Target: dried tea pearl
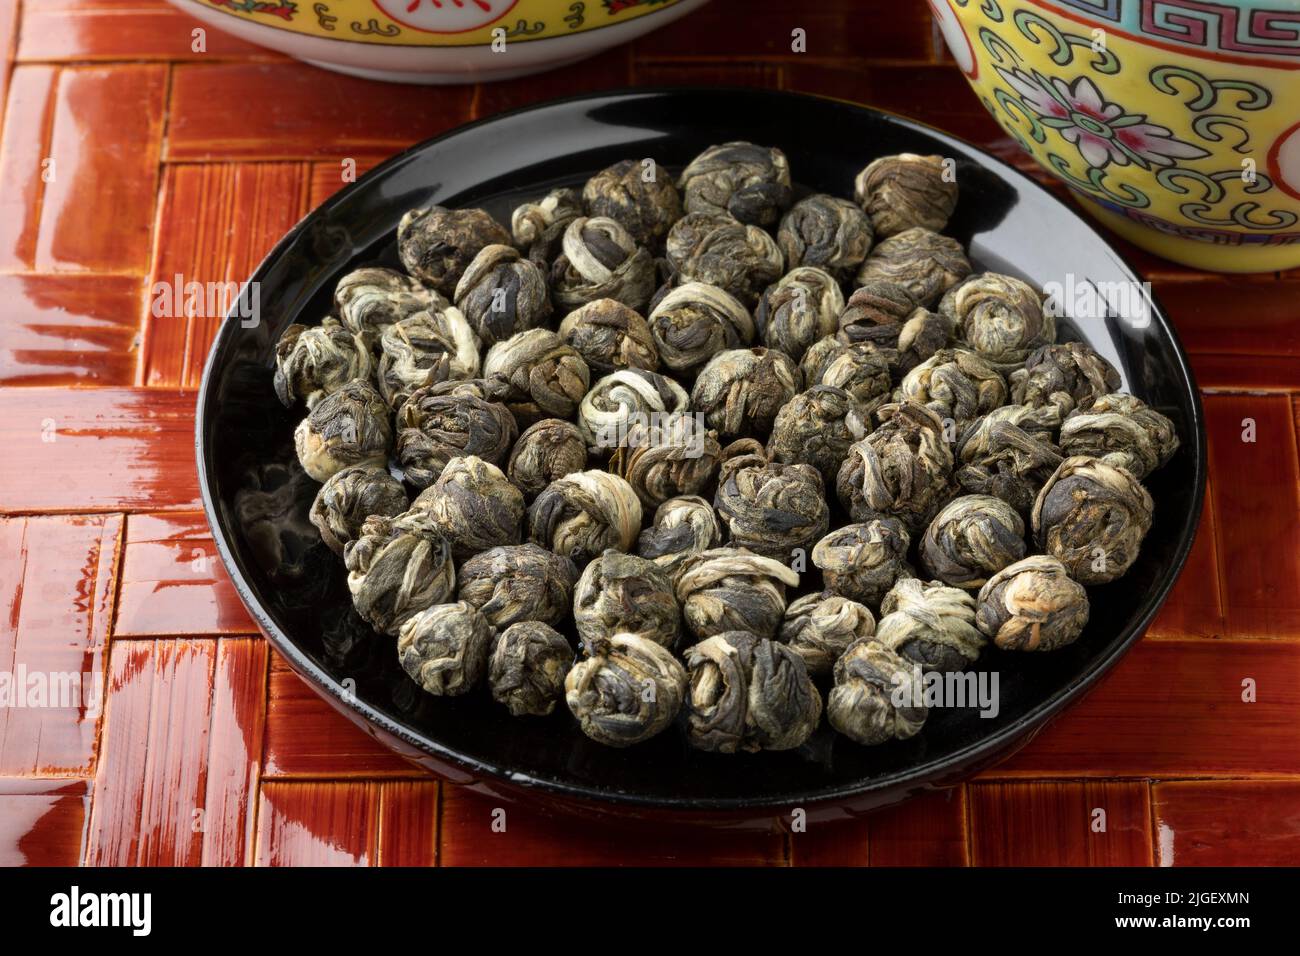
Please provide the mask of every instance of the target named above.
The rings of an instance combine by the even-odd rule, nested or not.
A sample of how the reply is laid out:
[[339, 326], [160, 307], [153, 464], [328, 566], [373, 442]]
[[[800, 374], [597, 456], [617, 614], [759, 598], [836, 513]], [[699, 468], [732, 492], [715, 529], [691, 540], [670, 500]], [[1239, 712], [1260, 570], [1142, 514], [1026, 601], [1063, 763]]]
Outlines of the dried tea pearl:
[[637, 369], [626, 369], [608, 375], [596, 382], [584, 397], [578, 410], [578, 427], [590, 448], [601, 450], [613, 450], [625, 444], [628, 431], [636, 423], [647, 423], [656, 417], [686, 410], [690, 397], [677, 382], [658, 373]]
[[899, 579], [914, 577], [914, 569], [906, 562], [911, 539], [903, 523], [896, 518], [880, 517], [865, 522], [847, 525], [827, 535], [816, 544], [812, 553], [813, 564], [822, 571], [827, 590], [861, 603], [878, 607], [884, 596]]
[[295, 430], [294, 441], [298, 459], [309, 476], [321, 483], [344, 468], [354, 465], [386, 466], [393, 438], [389, 409], [373, 386], [361, 379], [355, 379], [319, 400]]
[[439, 696], [456, 696], [468, 692], [484, 677], [494, 631], [479, 611], [467, 602], [434, 605], [411, 618], [401, 628], [397, 646], [399, 662], [408, 675], [426, 692]]
[[952, 586], [968, 589], [980, 588], [991, 574], [1025, 556], [1025, 524], [1019, 514], [1006, 502], [988, 495], [965, 495], [953, 499], [938, 512], [921, 539], [920, 558], [923, 568], [932, 576]]
[[1055, 558], [1045, 555], [1032, 555], [1001, 570], [986, 583], [979, 594], [976, 624], [1002, 650], [1045, 651], [1055, 650], [1075, 642], [1089, 620], [1089, 601], [1085, 588], [1068, 576], [1065, 566]]
[[960, 242], [920, 227], [908, 229], [880, 242], [873, 250], [857, 274], [858, 285], [865, 285], [873, 280], [885, 280], [903, 284], [919, 305], [933, 307], [947, 290], [970, 274], [971, 267]]
[[564, 637], [547, 624], [535, 620], [512, 624], [497, 636], [488, 664], [489, 685], [494, 700], [507, 706], [512, 716], [546, 716], [552, 713], [557, 703], [564, 696], [564, 681], [574, 657], [573, 651]]
[[581, 217], [572, 221], [566, 229], [562, 241], [563, 254], [553, 263], [550, 277], [552, 295], [556, 305], [566, 312], [601, 298], [612, 298], [639, 312], [646, 307], [654, 291], [656, 280], [655, 264], [649, 252], [639, 246], [623, 227], [613, 219]]
[[480, 209], [450, 209], [437, 205], [407, 212], [399, 223], [397, 239], [399, 255], [405, 270], [447, 297], [452, 295], [461, 276], [474, 258], [486, 246], [494, 244], [510, 245], [510, 235], [488, 214]]
[[784, 564], [739, 548], [714, 548], [686, 560], [676, 584], [676, 591], [688, 628], [699, 639], [732, 630], [745, 630], [760, 636], [775, 636], [786, 607], [785, 587], [798, 587], [799, 575]]
[[741, 222], [764, 226], [774, 225], [791, 202], [792, 192], [788, 161], [782, 151], [745, 142], [731, 142], [709, 147], [688, 164], [678, 180], [687, 213], [729, 214]]
[[882, 238], [893, 236], [913, 227], [921, 227], [938, 232], [945, 228], [957, 202], [959, 189], [942, 156], [904, 153], [876, 159], [860, 172], [855, 180], [855, 199], [870, 217], [877, 235]]
[[650, 313], [649, 324], [662, 363], [669, 369], [680, 372], [694, 369], [702, 365], [720, 351], [750, 344], [754, 337], [754, 326], [748, 310], [734, 297], [720, 288], [691, 281], [674, 289], [662, 298]]
[[931, 409], [913, 402], [883, 405], [878, 412], [883, 424], [873, 432], [852, 446], [838, 474], [836, 485], [840, 501], [857, 522], [883, 514], [900, 518], [912, 533], [921, 531], [948, 495], [953, 459], [942, 421]]
[[443, 309], [449, 304], [445, 298], [413, 278], [395, 270], [379, 267], [367, 267], [348, 273], [337, 284], [334, 296], [335, 305], [341, 321], [353, 333], [359, 335], [371, 346], [375, 345], [384, 328], [415, 313]]
[[845, 306], [843, 294], [836, 280], [827, 272], [811, 266], [798, 266], [790, 271], [763, 293], [754, 316], [756, 329], [761, 340], [769, 347], [780, 350], [797, 362], [815, 342], [837, 331], [839, 316]]
[[927, 406], [941, 418], [954, 424], [948, 430], [954, 443], [961, 431], [976, 418], [1006, 403], [1007, 386], [1003, 376], [977, 353], [966, 349], [942, 349], [907, 373], [900, 384], [899, 395], [903, 399]]
[[641, 528], [642, 508], [634, 489], [622, 478], [605, 472], [592, 470], [573, 474], [552, 482], [535, 500], [528, 510], [530, 540], [560, 555], [570, 557], [581, 566], [608, 548], [629, 552]]
[[348, 584], [356, 611], [379, 631], [393, 636], [412, 615], [448, 600], [454, 591], [455, 577], [450, 547], [426, 513], [412, 511], [392, 518], [376, 514], [366, 519], [357, 538], [345, 548], [344, 560], [348, 573]]
[[1099, 396], [1088, 409], [1077, 409], [1068, 415], [1061, 427], [1060, 442], [1063, 453], [1069, 456], [1085, 455], [1097, 458], [1108, 464], [1124, 468], [1140, 480], [1169, 461], [1179, 445], [1179, 439], [1171, 419], [1149, 407], [1141, 400], [1124, 392]]
[[760, 465], [726, 469], [717, 489], [715, 504], [722, 525], [728, 530], [730, 544], [770, 558], [788, 562], [799, 552], [807, 552], [825, 535], [829, 525], [829, 509], [821, 476], [812, 465], [764, 463]]
[[1130, 472], [1089, 457], [1078, 456], [1065, 459], [1040, 491], [1032, 510], [1032, 525], [1037, 544], [1045, 552], [1059, 559], [1072, 578], [1085, 585], [1107, 583], [1123, 575], [1136, 559], [1142, 542], [1151, 525], [1153, 508], [1152, 497]]
[[588, 564], [577, 583], [574, 596], [573, 612], [578, 635], [588, 644], [601, 637], [617, 633], [632, 634], [659, 644], [671, 650], [676, 647], [681, 633], [681, 616], [670, 580], [651, 560], [608, 549]]
[[801, 376], [790, 356], [776, 349], [755, 347], [748, 349], [734, 349], [718, 352], [698, 374], [690, 400], [691, 407], [703, 415], [708, 425], [723, 436], [735, 436], [748, 433], [767, 436], [779, 410], [796, 395], [801, 386]]
[[516, 246], [526, 251], [528, 259], [544, 270], [560, 255], [563, 235], [569, 224], [584, 214], [581, 198], [577, 191], [569, 188], [556, 188], [538, 201], [521, 204], [512, 212], [511, 229]]
[[483, 376], [497, 387], [496, 392], [522, 425], [526, 426], [546, 417], [572, 418], [590, 383], [590, 372], [583, 358], [554, 332], [546, 329], [530, 329], [490, 347], [483, 364]]
[[715, 432], [707, 429], [701, 417], [695, 414], [671, 413], [647, 423], [635, 422], [628, 428], [624, 442], [614, 453], [610, 461], [610, 470], [626, 479], [646, 507], [656, 507], [664, 501], [680, 495], [697, 493], [710, 482], [717, 468], [721, 453]]
[[517, 434], [514, 417], [506, 406], [489, 400], [486, 384], [478, 379], [430, 386], [414, 391], [397, 413], [397, 456], [408, 482], [418, 488], [424, 488], [433, 483], [451, 458], [463, 455], [473, 455], [498, 465], [503, 462]]
[[867, 342], [884, 347], [896, 347], [900, 330], [905, 320], [915, 312], [919, 303], [906, 285], [885, 279], [875, 279], [861, 284], [849, 297], [838, 319], [838, 326], [842, 340], [850, 343]]
[[1051, 438], [1060, 421], [1060, 411], [1054, 406], [1033, 407], [1022, 405], [1007, 405], [993, 410], [970, 425], [963, 433], [956, 447], [956, 482], [965, 492], [991, 495], [1007, 502], [1020, 514], [1027, 517], [1039, 490], [1059, 465], [1063, 457]]
[[510, 245], [493, 244], [485, 247], [474, 257], [457, 284], [454, 297], [456, 304], [481, 342], [489, 346], [530, 328], [541, 326], [551, 314], [552, 310], [545, 274], [534, 262], [521, 258], [518, 251]]
[[907, 660], [920, 665], [926, 670], [946, 672], [963, 670], [978, 657], [987, 640], [975, 626], [976, 601], [970, 593], [937, 581], [925, 582], [917, 578], [907, 578], [897, 582], [881, 601], [881, 618], [877, 625], [874, 639]]
[[1033, 350], [1055, 341], [1055, 317], [1044, 306], [1042, 295], [1021, 279], [995, 273], [983, 273], [969, 278], [948, 290], [937, 308], [964, 342], [1000, 371], [1006, 373], [1021, 365]]
[[639, 313], [612, 299], [598, 299], [570, 312], [559, 325], [559, 336], [580, 354], [594, 372], [605, 374], [624, 368], [638, 368], [655, 371], [659, 364], [659, 357], [647, 322]]
[[823, 385], [843, 389], [858, 401], [862, 417], [867, 420], [882, 405], [888, 402], [891, 396], [891, 363], [886, 353], [868, 341], [851, 345], [837, 345], [833, 355], [818, 369], [816, 379], [807, 380], [808, 386]]
[[780, 632], [780, 640], [801, 657], [810, 674], [817, 677], [830, 676], [836, 661], [854, 641], [870, 637], [875, 631], [875, 620], [869, 608], [862, 603], [828, 592], [804, 595], [788, 606]]
[[567, 617], [571, 609], [573, 588], [578, 572], [572, 561], [531, 543], [491, 548], [468, 559], [459, 567], [459, 599], [478, 607], [493, 626], [500, 629], [522, 621], [536, 621], [557, 625]]
[[730, 217], [696, 213], [685, 216], [674, 225], [666, 240], [665, 255], [676, 285], [699, 283], [718, 287], [736, 298], [747, 308], [755, 306], [762, 291], [781, 277], [785, 271], [784, 257], [772, 237], [760, 227], [740, 223]]
[[677, 716], [687, 691], [687, 679], [684, 669], [669, 650], [654, 642], [634, 635], [616, 634], [598, 638], [584, 645], [589, 657], [573, 666], [565, 680], [566, 703], [587, 736], [600, 743], [615, 747], [629, 746], [650, 738], [667, 728]]
[[674, 586], [685, 561], [693, 555], [716, 547], [721, 541], [721, 528], [712, 506], [703, 498], [696, 496], [682, 496], [664, 501], [656, 510], [652, 527], [643, 530], [638, 539], [637, 554], [650, 559], [668, 575]]
[[925, 706], [921, 670], [871, 637], [851, 645], [834, 665], [834, 685], [827, 698], [826, 710], [829, 723], [835, 730], [860, 744], [872, 746], [913, 737], [920, 731], [929, 713]]
[[628, 159], [608, 167], [588, 180], [583, 189], [582, 198], [590, 215], [611, 218], [619, 222], [640, 245], [652, 248], [662, 241], [669, 229], [683, 214], [681, 200], [671, 176], [652, 159], [638, 160]]
[[419, 312], [386, 327], [380, 337], [381, 354], [378, 373], [379, 390], [391, 407], [397, 410], [415, 389], [451, 380], [464, 380], [476, 377], [479, 372], [479, 342], [460, 310], [450, 306], [436, 312]]
[[373, 361], [368, 345], [336, 320], [327, 317], [320, 326], [312, 327], [296, 324], [288, 326], [278, 341], [275, 350], [275, 370], [273, 382], [277, 396], [286, 407], [291, 407], [301, 397], [310, 409], [324, 396], [338, 390], [354, 379], [369, 380], [373, 373]]
[[1023, 368], [1010, 373], [1011, 399], [1014, 403], [1035, 406], [1051, 405], [1056, 407], [1063, 418], [1077, 408], [1088, 409], [1097, 398], [1117, 390], [1121, 384], [1120, 375], [1108, 361], [1087, 345], [1072, 342], [1063, 344], [1043, 346], [1029, 356]]
[[531, 426], [520, 435], [511, 452], [506, 471], [511, 483], [522, 491], [526, 499], [530, 500], [543, 490], [551, 481], [574, 472], [586, 470], [587, 464], [587, 443], [578, 427], [570, 422], [553, 418], [543, 420]]
[[864, 436], [868, 424], [861, 407], [853, 396], [841, 389], [826, 385], [816, 385], [795, 397], [778, 411], [767, 450], [773, 460], [784, 463], [807, 463], [818, 469], [828, 484], [833, 482], [852, 445]]
[[782, 219], [777, 236], [778, 244], [790, 269], [800, 266], [812, 266], [823, 269], [837, 277], [849, 278], [866, 258], [873, 241], [873, 231], [867, 215], [851, 201], [823, 194], [814, 194], [796, 203]]
[[691, 745], [703, 751], [725, 753], [787, 750], [801, 746], [817, 728], [822, 712], [822, 701], [799, 655], [785, 645], [740, 630], [714, 635], [688, 648], [685, 655], [689, 684], [685, 705], [686, 734]]
[[930, 358], [947, 345], [951, 338], [949, 322], [941, 316], [919, 306], [904, 322], [900, 330], [895, 354], [890, 357], [895, 377], [905, 375], [918, 365]]
[[332, 551], [341, 556], [346, 546], [359, 535], [363, 522], [371, 515], [397, 516], [408, 509], [408, 499], [402, 485], [383, 468], [371, 465], [359, 465], [346, 468], [334, 474], [321, 486], [309, 513], [310, 522], [319, 530], [322, 539]]
[[435, 482], [414, 500], [412, 510], [425, 510], [451, 545], [454, 557], [460, 560], [492, 547], [519, 543], [525, 506], [522, 493], [510, 483], [498, 467], [475, 456], [450, 458]]

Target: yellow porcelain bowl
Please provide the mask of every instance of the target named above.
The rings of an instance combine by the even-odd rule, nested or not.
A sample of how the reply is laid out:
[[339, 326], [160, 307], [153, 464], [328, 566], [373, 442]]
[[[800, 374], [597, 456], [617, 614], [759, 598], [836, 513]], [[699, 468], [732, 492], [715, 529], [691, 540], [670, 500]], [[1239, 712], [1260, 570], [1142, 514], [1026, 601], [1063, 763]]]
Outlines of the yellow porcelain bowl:
[[953, 55], [988, 111], [1042, 166], [1069, 184], [1094, 216], [1137, 245], [1166, 258], [1201, 269], [1231, 272], [1272, 271], [1300, 267], [1300, 0], [928, 0]]
[[522, 76], [570, 63], [649, 32], [705, 4], [705, 0], [385, 0], [169, 0], [174, 5], [218, 29], [328, 69], [374, 79], [428, 84], [472, 82]]

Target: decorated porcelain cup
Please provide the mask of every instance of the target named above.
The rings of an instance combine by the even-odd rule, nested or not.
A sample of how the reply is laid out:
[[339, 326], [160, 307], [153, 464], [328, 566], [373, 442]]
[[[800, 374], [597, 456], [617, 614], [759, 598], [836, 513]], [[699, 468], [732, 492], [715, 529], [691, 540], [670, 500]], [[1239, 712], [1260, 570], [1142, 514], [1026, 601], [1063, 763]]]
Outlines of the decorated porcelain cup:
[[991, 114], [1039, 163], [1070, 186], [1094, 216], [1137, 245], [1169, 259], [1201, 269], [1231, 272], [1273, 271], [1300, 266], [1300, 0], [929, 0], [954, 58]]
[[214, 27], [328, 69], [374, 79], [427, 84], [472, 82], [522, 76], [570, 63], [649, 32], [705, 4], [705, 0], [441, 0], [170, 0], [173, 4]]

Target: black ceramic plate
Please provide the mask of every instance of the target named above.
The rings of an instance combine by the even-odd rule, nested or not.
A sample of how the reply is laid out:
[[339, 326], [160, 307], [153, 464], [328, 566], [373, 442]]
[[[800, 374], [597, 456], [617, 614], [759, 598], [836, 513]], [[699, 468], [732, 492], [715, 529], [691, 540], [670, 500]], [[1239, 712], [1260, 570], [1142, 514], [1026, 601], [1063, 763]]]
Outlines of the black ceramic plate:
[[277, 649], [318, 692], [368, 731], [440, 773], [507, 797], [520, 792], [636, 808], [745, 812], [796, 805], [840, 812], [893, 802], [925, 786], [951, 781], [1004, 755], [1099, 678], [1142, 633], [1170, 589], [1190, 548], [1201, 506], [1205, 465], [1201, 412], [1186, 358], [1163, 312], [1154, 303], [1148, 324], [1111, 317], [1067, 320], [1060, 337], [1085, 339], [1120, 369], [1125, 387], [1174, 419], [1183, 443], [1174, 460], [1147, 481], [1156, 502], [1155, 520], [1137, 565], [1120, 581], [1092, 590], [1092, 621], [1076, 644], [1055, 653], [1035, 655], [986, 651], [975, 669], [999, 673], [1000, 711], [983, 719], [973, 707], [935, 711], [917, 738], [876, 748], [863, 748], [823, 728], [799, 751], [729, 756], [693, 752], [676, 729], [628, 750], [612, 750], [585, 739], [563, 705], [550, 719], [515, 719], [484, 692], [453, 700], [423, 694], [398, 668], [391, 638], [377, 638], [352, 615], [341, 563], [322, 545], [305, 515], [316, 489], [295, 462], [291, 434], [303, 411], [282, 409], [272, 391], [273, 345], [290, 322], [316, 323], [328, 310], [335, 281], [348, 270], [369, 263], [396, 264], [393, 236], [403, 212], [428, 203], [485, 207], [505, 223], [515, 205], [558, 185], [577, 184], [618, 159], [652, 156], [676, 171], [709, 144], [741, 139], [779, 146], [787, 153], [798, 189], [851, 196], [854, 176], [870, 158], [904, 151], [954, 157], [962, 196], [947, 232], [967, 244], [976, 268], [1018, 274], [1040, 288], [1051, 281], [1114, 290], [1139, 281], [1121, 257], [1079, 216], [1025, 176], [961, 141], [920, 125], [845, 102], [755, 90], [631, 90], [577, 98], [495, 117], [422, 144], [387, 162], [324, 204], [284, 238], [252, 277], [261, 311], [256, 325], [227, 318], [209, 356], [198, 405], [197, 453], [203, 500], [219, 551], [239, 594]]

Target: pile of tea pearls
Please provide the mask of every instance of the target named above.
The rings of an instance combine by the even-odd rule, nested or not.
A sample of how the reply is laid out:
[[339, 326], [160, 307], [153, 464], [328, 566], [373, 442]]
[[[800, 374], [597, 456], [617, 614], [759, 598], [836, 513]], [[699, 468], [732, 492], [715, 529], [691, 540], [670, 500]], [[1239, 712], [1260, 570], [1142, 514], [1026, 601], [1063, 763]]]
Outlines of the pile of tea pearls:
[[429, 695], [484, 692], [525, 720], [567, 709], [588, 737], [614, 747], [637, 744], [676, 724], [693, 747], [718, 753], [799, 748], [822, 722], [863, 746], [914, 736], [928, 715], [909, 693], [925, 673], [966, 669], [986, 651], [1048, 652], [1076, 641], [1090, 616], [1087, 587], [1115, 580], [1133, 565], [1152, 520], [1152, 499], [1141, 482], [1179, 447], [1172, 422], [1120, 388], [1118, 372], [1087, 344], [1059, 341], [1053, 311], [1035, 289], [1015, 276], [974, 272], [959, 241], [942, 235], [959, 195], [951, 168], [941, 157], [901, 154], [873, 160], [855, 179], [852, 198], [795, 195], [783, 152], [751, 143], [727, 143], [704, 150], [675, 179], [652, 160], [627, 160], [515, 209], [508, 227], [480, 209], [420, 208], [403, 217], [396, 238], [401, 268], [362, 267], [338, 282], [333, 312], [316, 327], [290, 326], [276, 346], [274, 389], [286, 406], [307, 406], [293, 439], [303, 469], [322, 485], [309, 517], [344, 565], [357, 614], [395, 642], [400, 666]]

